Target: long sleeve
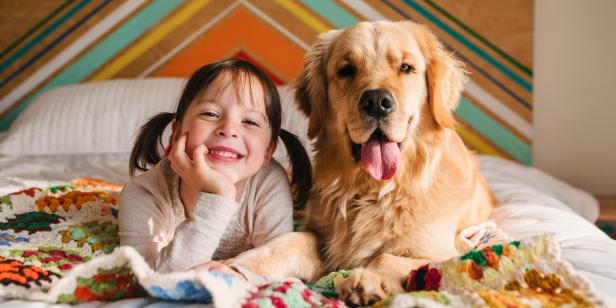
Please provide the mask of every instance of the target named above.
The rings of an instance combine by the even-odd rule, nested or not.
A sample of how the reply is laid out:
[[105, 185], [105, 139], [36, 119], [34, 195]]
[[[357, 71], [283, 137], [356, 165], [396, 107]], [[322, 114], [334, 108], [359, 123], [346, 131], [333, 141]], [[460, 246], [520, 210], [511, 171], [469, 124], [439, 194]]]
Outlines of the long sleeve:
[[213, 194], [205, 193], [201, 193], [193, 209], [192, 217], [184, 221], [177, 227], [172, 241], [160, 251], [156, 261], [156, 267], [159, 271], [164, 272], [183, 270], [187, 270], [194, 266], [198, 265], [211, 260], [212, 256], [219, 245], [221, 239], [227, 227], [239, 209], [239, 205], [230, 199]]

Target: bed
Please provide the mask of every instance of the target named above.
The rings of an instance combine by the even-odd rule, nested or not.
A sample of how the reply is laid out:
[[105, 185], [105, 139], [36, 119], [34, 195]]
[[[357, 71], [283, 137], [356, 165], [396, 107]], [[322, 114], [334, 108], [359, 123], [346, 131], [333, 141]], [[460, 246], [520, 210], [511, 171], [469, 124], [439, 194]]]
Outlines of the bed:
[[[117, 80], [89, 84], [73, 85], [54, 89], [37, 98], [16, 120], [9, 131], [0, 134], [0, 196], [32, 187], [50, 187], [64, 184], [79, 178], [92, 178], [122, 185], [128, 178], [128, 156], [136, 129], [149, 117], [160, 111], [172, 111], [185, 80], [173, 78], [157, 78], [155, 79]], [[616, 305], [616, 242], [593, 225], [598, 216], [598, 204], [592, 196], [536, 169], [498, 158], [478, 155], [480, 169], [498, 200], [498, 207], [491, 216], [496, 225], [513, 239], [522, 239], [541, 234], [552, 234], [559, 245], [562, 257], [602, 296], [606, 306]], [[293, 93], [285, 87], [280, 87], [284, 115], [283, 127], [305, 139], [306, 122], [293, 105]], [[151, 298], [136, 298], [112, 303], [95, 302], [88, 306], [135, 307], [166, 304]], [[2, 306], [46, 306], [45, 301], [25, 301], [3, 298]], [[282, 146], [274, 157], [285, 164], [287, 160]], [[9, 248], [0, 245], [0, 250]]]

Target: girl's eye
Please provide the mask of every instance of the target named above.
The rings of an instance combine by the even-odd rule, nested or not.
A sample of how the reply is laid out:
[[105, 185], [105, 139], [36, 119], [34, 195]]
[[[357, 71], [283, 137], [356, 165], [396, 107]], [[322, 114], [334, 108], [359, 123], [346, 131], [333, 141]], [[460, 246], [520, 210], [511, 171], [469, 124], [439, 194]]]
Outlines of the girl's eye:
[[250, 120], [244, 120], [243, 122], [249, 125], [253, 126], [260, 127], [258, 123], [254, 121]]
[[203, 112], [201, 115], [208, 117], [213, 117], [217, 118], [219, 116], [216, 113], [212, 112]]

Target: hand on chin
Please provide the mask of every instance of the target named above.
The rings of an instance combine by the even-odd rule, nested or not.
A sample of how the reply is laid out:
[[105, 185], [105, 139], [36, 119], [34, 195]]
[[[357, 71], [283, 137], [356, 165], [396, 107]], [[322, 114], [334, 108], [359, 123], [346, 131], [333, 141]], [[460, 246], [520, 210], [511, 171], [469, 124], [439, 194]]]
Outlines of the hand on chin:
[[225, 164], [220, 162], [208, 156], [207, 152], [205, 155], [207, 165], [211, 168], [220, 173], [229, 179], [232, 183], [236, 184], [239, 180], [239, 178], [235, 171]]

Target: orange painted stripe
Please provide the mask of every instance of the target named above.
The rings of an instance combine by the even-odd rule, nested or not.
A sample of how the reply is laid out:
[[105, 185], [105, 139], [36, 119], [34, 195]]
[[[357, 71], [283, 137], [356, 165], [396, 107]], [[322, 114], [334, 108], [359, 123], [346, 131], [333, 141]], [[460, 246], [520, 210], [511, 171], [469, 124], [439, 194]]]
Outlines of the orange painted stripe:
[[260, 63], [248, 54], [250, 53], [245, 50], [244, 51], [240, 51], [233, 55], [234, 58], [241, 59], [247, 61], [251, 63], [264, 72], [269, 76], [276, 85], [281, 85], [285, 83], [270, 71], [269, 69], [265, 67]]
[[260, 60], [268, 63], [268, 67], [274, 68], [280, 77], [289, 80], [298, 75], [302, 68], [304, 60], [304, 51], [270, 26], [244, 8], [239, 7], [234, 12], [173, 58], [156, 71], [153, 75], [158, 76], [174, 76], [187, 77], [204, 64], [216, 61], [232, 55], [231, 51], [244, 48], [259, 56]]

